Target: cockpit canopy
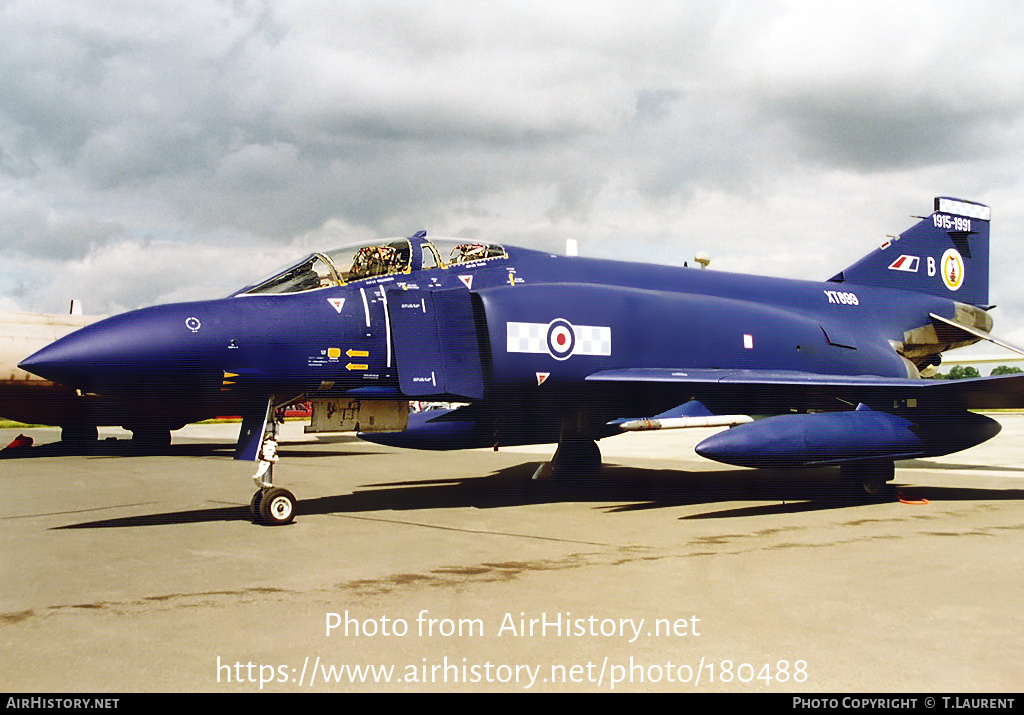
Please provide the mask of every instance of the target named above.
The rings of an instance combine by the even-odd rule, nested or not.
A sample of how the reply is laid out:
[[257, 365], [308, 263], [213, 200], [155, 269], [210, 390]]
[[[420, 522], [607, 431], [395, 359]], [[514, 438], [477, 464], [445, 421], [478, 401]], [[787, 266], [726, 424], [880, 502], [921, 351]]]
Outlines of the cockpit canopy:
[[445, 269], [450, 266], [491, 259], [508, 257], [501, 245], [446, 238], [426, 239], [425, 232], [409, 238], [386, 239], [379, 242], [354, 244], [330, 251], [314, 253], [266, 278], [239, 290], [232, 296], [264, 294], [287, 294], [343, 285], [360, 280], [397, 274], [407, 274], [415, 270]]

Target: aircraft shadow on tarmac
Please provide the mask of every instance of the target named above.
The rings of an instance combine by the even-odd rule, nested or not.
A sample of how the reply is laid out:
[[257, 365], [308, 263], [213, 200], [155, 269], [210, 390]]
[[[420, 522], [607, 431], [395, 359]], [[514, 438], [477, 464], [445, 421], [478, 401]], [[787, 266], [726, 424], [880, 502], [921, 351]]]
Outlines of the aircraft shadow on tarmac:
[[[535, 481], [530, 478], [538, 464], [534, 462], [512, 466], [482, 477], [422, 480], [369, 484], [353, 493], [299, 500], [296, 513], [300, 516], [435, 509], [520, 507], [534, 504], [588, 502], [608, 514], [660, 508], [755, 501], [763, 503], [683, 516], [679, 519], [727, 518], [859, 507], [863, 504], [851, 499], [834, 468], [790, 470], [721, 470], [698, 472], [605, 465], [599, 474], [588, 478]], [[62, 529], [134, 527], [224, 521], [253, 521], [247, 506], [228, 506], [91, 521], [53, 528]], [[894, 483], [890, 500], [896, 501], [895, 492], [903, 492], [908, 500], [951, 501], [1024, 500], [1024, 489], [999, 489], [962, 487], [914, 486]]]
[[[23, 459], [57, 457], [129, 457], [152, 456], [213, 456], [234, 455], [235, 444], [227, 444], [222, 441], [197, 441], [178, 443], [170, 445], [153, 445], [139, 444], [129, 439], [109, 439], [80, 443], [55, 442], [26, 447], [0, 449], [0, 459]], [[353, 435], [314, 442], [290, 444], [282, 447], [280, 454], [284, 457], [333, 457], [380, 453], [364, 447], [357, 451], [337, 447], [349, 442], [367, 445]]]
[[1024, 467], [1002, 466], [975, 464], [945, 463], [931, 460], [916, 459], [903, 461], [896, 463], [900, 466], [919, 469], [956, 470], [969, 470], [995, 472], [1016, 472], [1024, 475]]

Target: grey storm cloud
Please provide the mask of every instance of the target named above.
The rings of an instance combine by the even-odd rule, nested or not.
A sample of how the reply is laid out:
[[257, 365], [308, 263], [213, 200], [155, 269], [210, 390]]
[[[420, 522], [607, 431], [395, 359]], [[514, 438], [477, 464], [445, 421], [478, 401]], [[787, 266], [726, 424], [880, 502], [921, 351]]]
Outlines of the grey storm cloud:
[[[578, 238], [592, 254], [622, 257], [625, 241], [643, 258], [684, 239], [722, 254], [726, 267], [747, 268], [780, 236], [815, 235], [843, 192], [849, 205], [877, 204], [879, 234], [897, 216], [924, 209], [936, 193], [986, 191], [998, 197], [1019, 196], [1024, 100], [1024, 20], [1011, 2], [869, 3], [835, 7], [822, 3], [424, 2], [118, 2], [44, 3], [11, 0], [0, 5], [5, 38], [0, 51], [0, 306], [44, 311], [62, 305], [71, 290], [93, 294], [101, 311], [231, 290], [291, 253], [316, 245], [421, 229], [491, 235], [553, 249], [565, 238]], [[799, 259], [802, 243], [755, 263], [763, 270], [835, 271], [852, 234], [840, 219], [839, 241], [812, 261]], [[203, 270], [188, 258], [199, 252], [223, 269]], [[156, 279], [146, 257], [175, 266]]]

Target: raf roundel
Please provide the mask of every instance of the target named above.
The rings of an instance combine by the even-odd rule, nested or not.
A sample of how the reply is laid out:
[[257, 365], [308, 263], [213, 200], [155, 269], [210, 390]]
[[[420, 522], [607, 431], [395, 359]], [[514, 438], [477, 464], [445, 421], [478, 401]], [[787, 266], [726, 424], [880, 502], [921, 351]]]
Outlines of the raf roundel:
[[576, 343], [576, 339], [573, 327], [566, 319], [556, 319], [548, 325], [546, 341], [548, 350], [551, 356], [558, 360], [564, 360], [572, 356]]
[[508, 322], [506, 348], [509, 353], [521, 353], [546, 354], [559, 361], [565, 360], [574, 355], [611, 356], [611, 328], [607, 326], [574, 325], [564, 318], [557, 318], [548, 323], [536, 323]]

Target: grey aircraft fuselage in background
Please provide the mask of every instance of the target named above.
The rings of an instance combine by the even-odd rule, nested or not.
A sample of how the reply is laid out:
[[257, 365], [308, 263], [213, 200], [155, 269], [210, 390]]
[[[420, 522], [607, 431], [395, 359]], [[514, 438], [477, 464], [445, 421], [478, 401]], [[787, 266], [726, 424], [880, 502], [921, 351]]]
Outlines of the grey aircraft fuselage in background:
[[[20, 367], [56, 382], [133, 407], [151, 430], [172, 430], [235, 405], [243, 417], [236, 456], [262, 462], [253, 509], [266, 524], [290, 522], [296, 500], [265, 477], [276, 458], [269, 420], [274, 408], [304, 397], [327, 423], [337, 414], [366, 439], [406, 448], [448, 449], [558, 442], [554, 458], [536, 477], [595, 471], [601, 462], [597, 441], [626, 430], [731, 425], [697, 445], [699, 455], [734, 465], [792, 467], [837, 465], [871, 496], [894, 476], [893, 460], [942, 455], [972, 446], [997, 434], [1000, 425], [970, 409], [1024, 405], [1024, 378], [1013, 376], [951, 382], [920, 379], [937, 368], [944, 351], [985, 339], [1015, 349], [992, 337], [988, 284], [990, 208], [945, 197], [936, 199], [933, 213], [826, 282], [797, 281], [676, 267], [562, 256], [485, 242], [412, 236], [317, 253], [224, 299], [156, 306], [108, 318], [68, 335], [23, 361]], [[457, 409], [408, 414], [409, 400], [457, 402]]]
[[18, 363], [24, 358], [67, 334], [101, 318], [76, 314], [52, 314], [0, 311], [0, 418], [32, 424], [60, 425], [63, 429], [63, 437], [71, 441], [85, 436], [95, 438], [97, 419], [103, 420], [101, 415], [109, 415], [110, 421], [105, 424], [121, 424], [130, 420], [130, 415], [113, 413], [101, 398], [86, 398], [78, 394], [75, 389], [41, 378], [19, 368]]

